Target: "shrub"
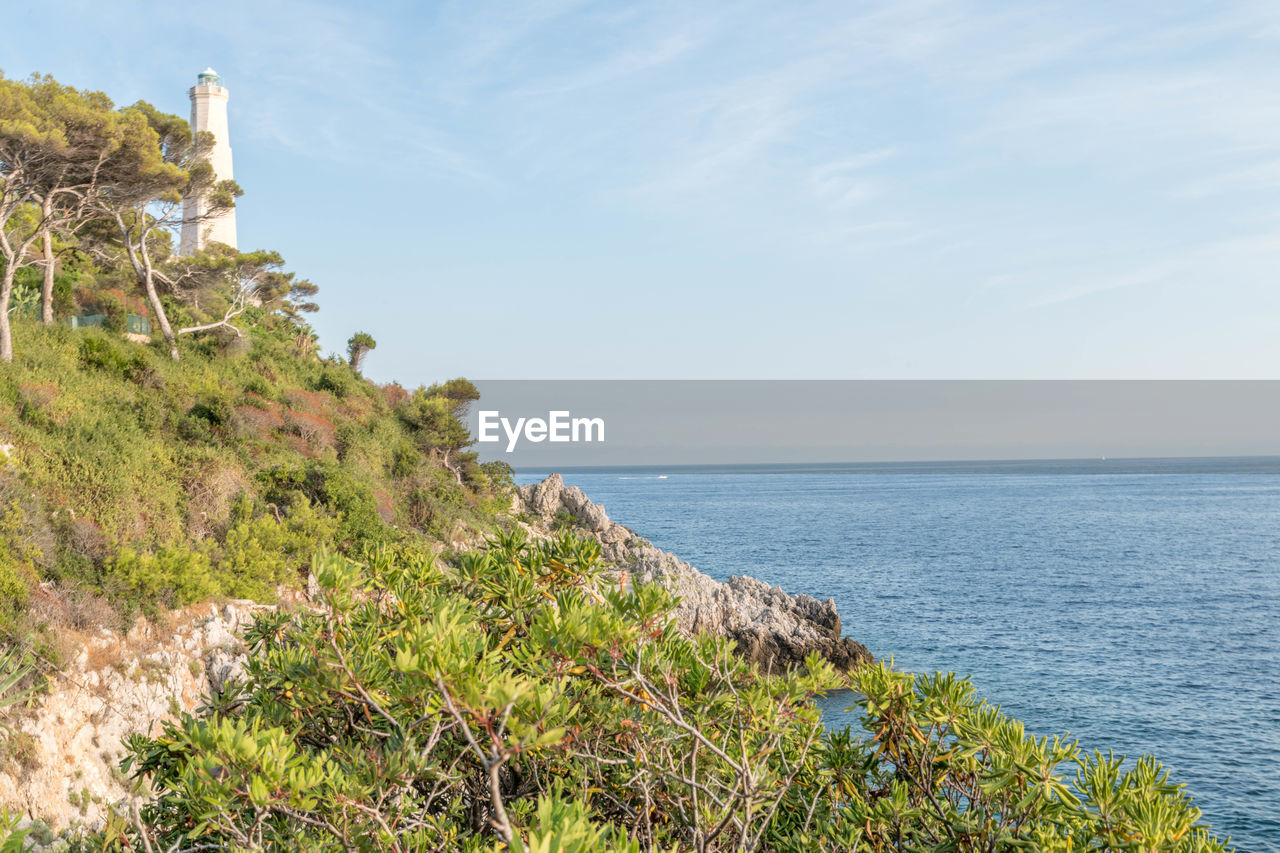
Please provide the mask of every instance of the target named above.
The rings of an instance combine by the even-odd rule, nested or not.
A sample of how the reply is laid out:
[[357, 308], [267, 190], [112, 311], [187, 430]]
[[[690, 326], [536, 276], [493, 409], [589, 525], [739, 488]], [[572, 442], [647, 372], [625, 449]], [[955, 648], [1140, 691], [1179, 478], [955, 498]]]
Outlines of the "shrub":
[[[298, 585], [309, 564], [310, 555], [316, 550], [332, 547], [338, 526], [337, 519], [323, 514], [306, 502], [301, 502], [277, 518], [274, 514], [250, 518], [242, 518], [231, 526], [217, 558], [216, 566], [225, 594], [236, 597], [269, 600], [275, 598], [277, 585]], [[238, 514], [246, 512], [242, 506]]]
[[201, 444], [217, 443], [219, 437], [215, 431], [215, 424], [204, 406], [198, 404], [177, 422], [177, 437], [186, 442]]
[[41, 546], [39, 528], [34, 528], [28, 510], [14, 497], [0, 515], [0, 607], [12, 611], [25, 605], [31, 588], [39, 579], [39, 565], [46, 560], [45, 550]]
[[272, 387], [269, 381], [263, 376], [257, 374], [253, 374], [246, 378], [242, 387], [245, 392], [255, 394], [264, 398], [271, 396], [272, 392]]
[[330, 362], [326, 362], [314, 384], [315, 390], [331, 392], [335, 397], [342, 399], [353, 393], [357, 387], [359, 380], [354, 376], [349, 368]]
[[368, 482], [359, 479], [340, 465], [330, 462], [316, 462], [307, 466], [292, 465], [279, 467], [263, 472], [264, 498], [280, 506], [296, 505], [299, 500], [324, 507], [341, 520], [336, 541], [357, 552], [367, 545], [385, 542], [392, 538], [392, 532], [382, 520], [378, 511], [378, 503]]
[[67, 414], [58, 403], [59, 391], [52, 383], [23, 383], [18, 386], [18, 412], [23, 421], [39, 428], [53, 429], [65, 422]]
[[304, 439], [309, 445], [318, 450], [332, 449], [336, 447], [336, 431], [333, 423], [321, 417], [304, 412], [297, 412], [289, 410], [282, 414], [284, 425], [294, 434]]
[[408, 477], [420, 466], [423, 460], [422, 455], [406, 440], [400, 440], [392, 449], [392, 455], [389, 473], [394, 477], [401, 478]]
[[23, 404], [24, 411], [28, 409], [37, 410], [43, 409], [59, 396], [59, 392], [55, 385], [47, 382], [43, 383], [21, 383], [18, 387], [18, 392]]
[[394, 408], [409, 397], [408, 391], [398, 384], [393, 382], [379, 387], [385, 403], [390, 408]]
[[14, 560], [10, 552], [11, 547], [9, 542], [0, 536], [0, 608], [12, 613], [26, 604], [35, 576], [28, 565]]
[[191, 460], [183, 476], [183, 487], [186, 494], [186, 534], [193, 539], [203, 539], [209, 536], [223, 536], [229, 527], [231, 511], [235, 501], [249, 489], [250, 484], [241, 467], [217, 452], [210, 452], [205, 459], [195, 458]]
[[144, 349], [115, 340], [102, 333], [86, 330], [86, 337], [80, 342], [79, 351], [80, 361], [86, 367], [96, 369], [130, 381], [136, 381], [150, 375], [151, 365]]
[[428, 468], [412, 478], [408, 498], [408, 520], [411, 525], [439, 539], [449, 539], [453, 522], [462, 516], [469, 505], [466, 492], [459, 486], [451, 473], [438, 468]]
[[599, 544], [566, 538], [534, 548], [511, 533], [494, 539], [486, 551], [468, 553], [447, 573], [416, 551], [373, 550], [363, 565], [331, 556], [317, 559], [321, 612], [265, 614], [246, 635], [253, 650], [244, 682], [199, 713], [170, 722], [158, 738], [132, 737], [124, 766], [156, 792], [132, 829], [118, 819], [106, 830], [130, 836], [130, 849], [183, 847], [284, 849], [621, 851], [660, 850], [734, 851], [1031, 850], [1128, 850], [1214, 853], [1224, 848], [1197, 824], [1199, 814], [1152, 760], [1124, 773], [1115, 759], [1081, 755], [1073, 742], [1035, 738], [974, 696], [971, 684], [951, 676], [913, 677], [876, 664], [854, 673], [866, 705], [862, 731], [825, 731], [811, 697], [842, 683], [828, 663], [813, 655], [805, 669], [768, 678], [733, 654], [726, 639], [682, 637], [672, 626], [670, 593], [655, 587], [615, 588], [595, 575]]
[[160, 548], [153, 552], [140, 552], [128, 547], [121, 549], [99, 572], [98, 588], [118, 604], [126, 617], [138, 609], [152, 617], [162, 609], [184, 605], [222, 594], [224, 585], [214, 572], [207, 552], [183, 545]]
[[579, 525], [577, 517], [567, 510], [561, 507], [557, 512], [551, 521], [551, 527], [553, 531], [560, 532], [568, 531]]
[[329, 417], [335, 408], [334, 398], [329, 394], [323, 391], [307, 391], [300, 389], [290, 389], [284, 393], [283, 397], [286, 404], [292, 409], [321, 417]]
[[508, 463], [499, 460], [480, 464], [479, 467], [483, 472], [488, 482], [489, 491], [495, 495], [502, 496], [509, 496], [515, 489], [514, 471]]
[[86, 518], [69, 519], [64, 524], [61, 530], [63, 544], [71, 555], [93, 565], [103, 563], [110, 556], [110, 543], [97, 524]]
[[210, 394], [204, 396], [190, 407], [187, 413], [189, 417], [205, 420], [211, 427], [220, 427], [231, 423], [234, 413], [234, 407], [228, 395], [222, 394]]
[[232, 425], [238, 435], [260, 439], [267, 439], [276, 431], [284, 428], [285, 422], [281, 415], [273, 410], [250, 405], [242, 405], [235, 408], [231, 418]]

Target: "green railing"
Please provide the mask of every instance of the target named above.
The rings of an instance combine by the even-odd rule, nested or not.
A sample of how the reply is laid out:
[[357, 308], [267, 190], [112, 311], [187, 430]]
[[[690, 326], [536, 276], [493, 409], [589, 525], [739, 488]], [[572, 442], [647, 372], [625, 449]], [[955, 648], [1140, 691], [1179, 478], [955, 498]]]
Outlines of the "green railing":
[[86, 314], [88, 315], [73, 316], [69, 318], [69, 322], [72, 328], [100, 327], [104, 325], [107, 319], [107, 314]]
[[[149, 336], [151, 332], [151, 324], [149, 318], [132, 313], [125, 315], [124, 332]], [[109, 317], [105, 314], [87, 314], [67, 318], [71, 328], [103, 327]]]

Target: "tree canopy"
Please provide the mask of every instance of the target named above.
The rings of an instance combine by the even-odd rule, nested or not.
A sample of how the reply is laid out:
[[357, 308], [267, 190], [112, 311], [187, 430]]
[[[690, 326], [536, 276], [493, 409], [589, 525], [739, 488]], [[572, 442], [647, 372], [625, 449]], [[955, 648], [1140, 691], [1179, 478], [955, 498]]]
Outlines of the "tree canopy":
[[177, 231], [191, 214], [183, 209], [183, 200], [197, 193], [206, 201], [200, 220], [212, 219], [230, 209], [242, 192], [234, 181], [218, 179], [207, 158], [215, 142], [211, 134], [194, 132], [184, 119], [164, 112], [144, 101], [119, 109], [103, 93], [75, 90], [42, 75], [21, 82], [0, 78], [0, 258], [4, 264], [0, 287], [0, 360], [13, 360], [10, 302], [20, 269], [38, 263], [44, 272], [40, 292], [41, 318], [46, 325], [55, 321], [54, 290], [59, 265], [70, 251], [94, 259], [102, 278], [118, 281], [125, 277], [143, 299], [173, 359], [179, 358], [178, 336], [220, 329], [239, 336], [246, 319], [273, 315], [304, 328], [303, 315], [316, 310], [316, 285], [287, 270], [278, 252], [241, 252], [216, 244], [189, 258], [176, 254]]
[[363, 359], [367, 353], [376, 348], [376, 340], [366, 332], [357, 332], [348, 340], [348, 361], [353, 371], [358, 372]]

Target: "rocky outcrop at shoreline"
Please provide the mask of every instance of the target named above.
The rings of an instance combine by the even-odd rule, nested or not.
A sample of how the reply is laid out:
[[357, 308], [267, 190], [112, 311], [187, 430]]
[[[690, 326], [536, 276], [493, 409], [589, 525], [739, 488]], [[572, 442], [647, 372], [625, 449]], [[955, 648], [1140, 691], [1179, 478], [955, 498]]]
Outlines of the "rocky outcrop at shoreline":
[[800, 666], [808, 654], [816, 651], [843, 672], [873, 658], [864, 645], [842, 636], [841, 619], [831, 598], [823, 601], [801, 594], [794, 595], [750, 577], [734, 576], [727, 582], [718, 582], [671, 554], [662, 551], [626, 527], [610, 520], [603, 507], [592, 502], [578, 487], [565, 485], [559, 474], [552, 474], [540, 483], [521, 486], [513, 502], [513, 512], [534, 517], [534, 530], [545, 533], [559, 513], [568, 513], [579, 526], [601, 542], [603, 559], [639, 581], [661, 583], [681, 598], [676, 611], [678, 628], [690, 635], [705, 633], [721, 634], [736, 641], [739, 654], [767, 670]]

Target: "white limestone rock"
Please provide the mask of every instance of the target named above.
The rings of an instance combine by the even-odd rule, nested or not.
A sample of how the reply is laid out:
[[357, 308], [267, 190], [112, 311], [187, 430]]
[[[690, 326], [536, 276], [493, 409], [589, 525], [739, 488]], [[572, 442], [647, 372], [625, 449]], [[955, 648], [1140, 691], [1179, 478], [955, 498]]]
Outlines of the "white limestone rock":
[[107, 806], [137, 800], [130, 781], [118, 769], [126, 737], [137, 731], [154, 733], [177, 712], [191, 711], [242, 671], [245, 655], [240, 633], [264, 605], [237, 602], [223, 607], [192, 608], [173, 614], [165, 629], [141, 619], [123, 636], [106, 631], [85, 637], [84, 646], [62, 673], [51, 680], [49, 692], [15, 726], [23, 746], [20, 756], [0, 766], [0, 805], [58, 831], [77, 824], [95, 826], [105, 817]]
[[603, 559], [615, 567], [615, 576], [621, 579], [624, 573], [637, 581], [662, 583], [681, 599], [676, 609], [677, 626], [688, 635], [704, 633], [722, 634], [735, 640], [740, 654], [767, 669], [800, 666], [809, 653], [816, 651], [841, 670], [849, 670], [861, 662], [874, 659], [864, 645], [842, 636], [842, 623], [832, 599], [821, 601], [806, 595], [793, 595], [749, 576], [734, 576], [726, 583], [718, 582], [671, 554], [662, 551], [627, 528], [610, 520], [603, 507], [593, 503], [577, 486], [565, 486], [559, 474], [552, 474], [540, 483], [520, 486], [513, 500], [513, 513], [532, 516], [536, 522], [528, 527], [536, 536], [549, 536], [549, 523], [563, 511], [571, 515], [583, 530], [601, 541]]

